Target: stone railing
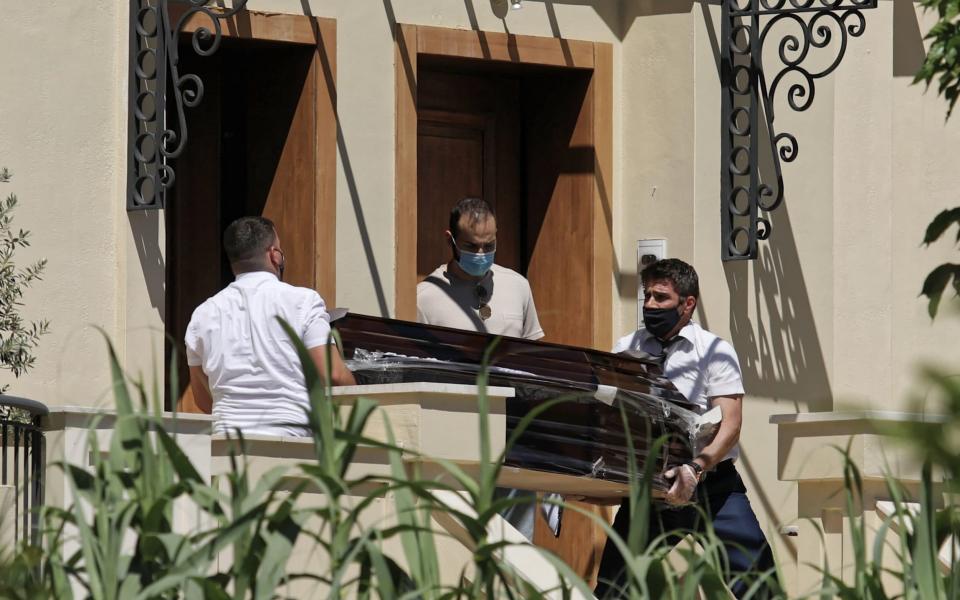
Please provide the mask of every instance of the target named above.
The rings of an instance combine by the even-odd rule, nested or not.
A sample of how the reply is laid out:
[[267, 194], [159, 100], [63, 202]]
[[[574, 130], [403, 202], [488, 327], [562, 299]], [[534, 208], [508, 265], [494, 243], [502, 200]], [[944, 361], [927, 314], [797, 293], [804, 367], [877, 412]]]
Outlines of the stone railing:
[[[386, 421], [390, 424], [396, 445], [411, 451], [405, 462], [410, 470], [415, 468], [420, 479], [442, 479], [447, 485], [456, 485], [453, 478], [444, 478], [436, 457], [454, 464], [466, 473], [479, 473], [479, 416], [476, 409], [477, 386], [430, 383], [404, 383], [335, 388], [335, 401], [346, 406], [362, 395], [376, 400], [379, 407], [367, 425], [365, 436], [386, 442]], [[61, 461], [90, 467], [92, 451], [107, 453], [116, 418], [112, 411], [70, 407], [53, 408], [45, 422], [48, 465]], [[205, 480], [209, 481], [230, 471], [230, 454], [239, 451], [238, 439], [211, 434], [212, 417], [206, 415], [165, 413], [163, 417], [167, 430], [175, 434], [178, 444]], [[311, 439], [251, 435], [244, 437], [244, 458], [251, 481], [276, 466], [288, 467], [291, 485], [298, 476], [296, 465], [313, 460], [314, 451]], [[557, 589], [559, 581], [556, 569], [506, 521], [497, 516], [491, 521], [487, 538], [517, 543], [503, 549], [502, 560], [514, 564], [527, 581], [542, 590]], [[433, 516], [442, 580], [452, 583], [472, 564], [473, 556], [468, 537], [455, 521], [441, 512]], [[594, 486], [586, 492], [616, 494], [624, 487], [613, 483], [606, 488], [576, 477], [558, 475], [555, 482], [547, 476], [505, 466], [498, 484], [537, 490], [554, 488], [577, 490], [577, 480]], [[488, 388], [490, 452], [494, 457], [504, 449], [506, 434], [506, 400], [515, 394], [512, 388]], [[389, 455], [377, 447], [363, 447], [357, 453], [346, 476], [350, 479], [390, 475]], [[322, 553], [306, 546], [314, 542], [302, 535], [287, 567], [292, 572], [321, 572]], [[60, 469], [48, 469], [46, 477], [46, 503], [67, 507], [75, 500]], [[359, 527], [387, 527], [396, 520], [392, 498], [388, 495], [376, 498]], [[201, 517], [184, 504], [184, 510], [174, 511], [174, 529], [183, 533], [202, 525]], [[438, 498], [456, 512], [470, 509], [462, 494], [454, 490], [439, 492]], [[312, 583], [301, 589], [293, 582], [285, 594], [292, 597], [310, 597]], [[300, 498], [305, 504], [323, 502], [320, 490], [308, 490]], [[357, 502], [371, 490], [357, 489], [345, 502]], [[89, 449], [90, 430], [100, 448]], [[395, 557], [402, 562], [402, 553], [398, 546]], [[229, 552], [223, 554], [220, 560], [230, 560]]]

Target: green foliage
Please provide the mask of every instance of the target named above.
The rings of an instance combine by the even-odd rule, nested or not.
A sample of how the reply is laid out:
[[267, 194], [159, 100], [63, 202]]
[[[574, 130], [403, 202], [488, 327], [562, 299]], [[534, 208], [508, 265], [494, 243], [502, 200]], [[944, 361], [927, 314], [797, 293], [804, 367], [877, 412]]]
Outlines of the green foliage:
[[928, 88], [936, 79], [938, 95], [943, 96], [948, 104], [947, 119], [950, 115], [960, 95], [960, 0], [919, 0], [926, 11], [936, 11], [939, 19], [924, 38], [931, 43], [924, 62], [913, 82], [924, 82]]
[[[960, 574], [955, 556], [952, 568], [942, 568], [939, 553], [947, 537], [960, 535], [960, 520], [954, 503], [939, 509], [936, 500], [937, 487], [932, 476], [931, 462], [925, 464], [921, 477], [920, 498], [910, 498], [900, 483], [888, 475], [886, 480], [887, 492], [895, 507], [895, 513], [875, 531], [872, 547], [868, 546], [868, 528], [860, 514], [864, 500], [862, 475], [850, 459], [848, 450], [844, 452], [845, 513], [849, 516], [849, 536], [852, 558], [843, 557], [852, 572], [852, 582], [831, 572], [827, 564], [822, 568], [823, 576], [820, 597], [848, 600], [907, 600], [952, 599], [960, 597]], [[893, 567], [885, 567], [884, 553], [892, 538], [894, 555]], [[919, 510], [910, 510], [911, 501], [915, 507], [919, 500]]]
[[[960, 296], [960, 264], [950, 263], [944, 263], [939, 266], [929, 273], [923, 284], [921, 294], [929, 298], [928, 311], [931, 318], [935, 318], [944, 292], [951, 283], [956, 296]], [[941, 211], [928, 226], [922, 243], [929, 245], [941, 238], [946, 231], [954, 224], [958, 225], [957, 235], [955, 243], [960, 243], [960, 207]], [[957, 44], [960, 45], [960, 37]], [[959, 4], [960, 0], [955, 0]]]
[[[428, 459], [395, 444], [389, 421], [385, 420], [387, 442], [365, 438], [364, 427], [377, 410], [376, 402], [360, 398], [348, 409], [332, 402], [329, 391], [299, 339], [285, 326], [299, 352], [312, 405], [308, 414], [314, 456], [304, 464], [270, 470], [254, 479], [244, 455], [246, 444], [241, 434], [229, 456], [231, 467], [224, 476], [207, 483], [163, 423], [159, 408], [161, 393], [125, 376], [112, 347], [108, 344], [116, 410], [108, 451], [102, 454], [94, 426], [88, 437], [90, 465], [59, 464], [76, 501], [71, 506], [43, 508], [44, 548], [25, 548], [0, 566], [0, 598], [73, 598], [75, 593], [92, 599], [191, 598], [202, 599], [281, 598], [287, 585], [299, 581], [321, 586], [328, 598], [415, 598], [420, 599], [539, 598], [544, 596], [501, 557], [508, 544], [488, 536], [499, 511], [526, 500], [495, 497], [494, 491], [504, 456], [491, 454], [486, 372], [478, 378], [482, 461], [475, 479], [458, 465], [434, 458], [446, 475], [434, 480], [421, 479], [417, 466]], [[670, 549], [663, 536], [648, 541], [645, 518], [651, 501], [652, 462], [631, 486], [631, 509], [635, 517], [627, 540], [619, 538], [606, 521], [575, 506], [564, 506], [598, 521], [627, 559], [629, 598], [695, 599], [699, 587], [711, 597], [723, 597], [724, 547], [710, 530], [695, 539], [704, 551], [678, 550], [689, 566], [680, 574], [664, 559]], [[438, 540], [447, 534], [436, 531], [435, 517], [454, 521], [463, 535], [457, 540], [472, 550], [473, 559], [452, 582], [441, 579]], [[390, 474], [351, 478], [349, 468], [361, 450], [385, 452]], [[541, 551], [558, 572], [560, 597], [569, 598], [574, 590], [589, 598], [590, 587], [555, 555]], [[323, 572], [292, 573], [288, 563], [296, 546], [311, 545]], [[377, 522], [374, 504], [384, 498], [391, 499], [396, 520]], [[174, 529], [174, 503], [179, 511], [199, 515], [194, 528]], [[521, 421], [507, 445], [539, 414], [567, 398], [542, 404]], [[319, 490], [324, 500], [320, 506], [300, 501], [306, 489]], [[651, 452], [657, 453], [666, 440], [657, 440]]]
[[[932, 407], [927, 405], [928, 392], [912, 400], [912, 410], [917, 414], [935, 414], [927, 421], [915, 420], [896, 423], [878, 422], [874, 424], [878, 432], [897, 440], [913, 451], [923, 466], [917, 497], [911, 497], [900, 483], [890, 476], [886, 478], [887, 495], [893, 502], [895, 513], [876, 533], [871, 556], [867, 550], [867, 529], [861, 518], [849, 519], [854, 556], [855, 583], [850, 585], [833, 576], [827, 576], [824, 581], [831, 597], [849, 598], [922, 600], [960, 598], [960, 556], [954, 556], [949, 567], [943, 567], [940, 552], [949, 539], [960, 540], [960, 509], [956, 502], [960, 481], [956, 478], [960, 471], [960, 378], [934, 369], [924, 369], [921, 381], [940, 402]], [[863, 499], [863, 478], [847, 455], [845, 462], [845, 488], [848, 514], [853, 514]], [[884, 544], [894, 535], [894, 568], [884, 569]], [[895, 582], [894, 590], [884, 583], [884, 579]]]
[[44, 580], [39, 575], [44, 553], [38, 548], [34, 547], [28, 547], [10, 556], [0, 556], [0, 598], [7, 600], [43, 600], [55, 597], [52, 591]]
[[[91, 466], [60, 465], [77, 502], [65, 508], [44, 508], [44, 548], [24, 548], [0, 564], [0, 598], [32, 599], [85, 597], [97, 599], [182, 598], [200, 599], [283, 598], [293, 582], [319, 586], [326, 598], [396, 599], [540, 598], [544, 596], [501, 557], [507, 545], [488, 536], [495, 514], [519, 500], [495, 498], [494, 491], [503, 455], [495, 456], [484, 440], [476, 479], [455, 464], [439, 461], [445, 477], [424, 480], [417, 469], [427, 458], [395, 444], [389, 421], [385, 420], [386, 442], [365, 438], [365, 425], [378, 410], [374, 401], [360, 398], [350, 406], [335, 404], [304, 347], [292, 336], [301, 357], [310, 396], [309, 424], [313, 443], [311, 460], [254, 476], [245, 458], [246, 441], [239, 435], [229, 456], [231, 467], [223, 476], [207, 483], [160, 418], [157, 389], [151, 393], [123, 373], [111, 346], [109, 354], [117, 413], [107, 453], [101, 454], [93, 428], [89, 437]], [[880, 599], [956, 598], [960, 584], [956, 569], [940, 569], [938, 551], [947, 536], [960, 534], [960, 515], [953, 504], [938, 509], [932, 468], [924, 470], [918, 511], [901, 510], [876, 533], [872, 548], [862, 518], [850, 518], [852, 579], [838, 577], [824, 563], [819, 598]], [[628, 507], [634, 517], [625, 540], [600, 517], [569, 504], [563, 508], [595, 518], [625, 559], [627, 582], [621, 593], [624, 598], [725, 598], [726, 550], [711, 528], [672, 551], [685, 566], [679, 571], [667, 557], [671, 550], [666, 534], [650, 540], [646, 525], [651, 503], [652, 462], [641, 468], [631, 460], [632, 482]], [[945, 471], [947, 485], [955, 485], [960, 459], [956, 445], [960, 428], [960, 379], [931, 371], [924, 375], [943, 397], [947, 424], [906, 424], [885, 432], [910, 442], [927, 462]], [[473, 559], [452, 582], [440, 575], [438, 518], [454, 521], [463, 533], [457, 541], [472, 549]], [[589, 586], [556, 556], [540, 550], [560, 576], [559, 596], [590, 595]], [[350, 467], [359, 455], [379, 451], [390, 465], [387, 474], [353, 478]], [[847, 514], [860, 515], [863, 480], [855, 466], [847, 460], [845, 479]], [[296, 549], [308, 545], [324, 570], [294, 573], [288, 564]], [[487, 376], [478, 378], [480, 431], [488, 435]], [[755, 573], [746, 597], [760, 597], [764, 581], [778, 585], [779, 573]], [[200, 515], [192, 529], [174, 529], [174, 502], [178, 510]], [[891, 479], [887, 487], [897, 506], [906, 507], [907, 493]], [[895, 569], [883, 567], [887, 540], [893, 540]], [[393, 503], [394, 519], [381, 522], [383, 499]], [[307, 489], [321, 492], [322, 503], [305, 502]], [[657, 454], [666, 440], [655, 440], [650, 454]], [[564, 398], [537, 408], [545, 411]], [[526, 415], [520, 429], [537, 416]]]
[[[923, 64], [914, 79], [914, 83], [924, 82], [928, 90], [934, 79], [937, 83], [937, 93], [948, 102], [947, 119], [950, 117], [960, 95], [960, 0], [919, 0], [925, 11], [936, 11], [938, 20], [925, 37], [930, 45]], [[921, 294], [929, 299], [928, 309], [931, 317], [935, 319], [943, 292], [951, 282], [956, 293], [960, 295], [960, 264], [944, 263], [929, 273], [924, 282]], [[952, 223], [960, 224], [960, 207], [941, 212], [928, 227], [924, 241], [927, 245], [937, 240]], [[956, 240], [960, 243], [960, 231]]]
[[[14, 262], [14, 254], [17, 249], [29, 246], [30, 232], [22, 229], [14, 230], [12, 223], [13, 212], [18, 202], [16, 195], [11, 193], [0, 205], [0, 367], [10, 370], [17, 378], [31, 368], [36, 360], [32, 350], [38, 345], [40, 337], [49, 331], [49, 321], [41, 320], [25, 323], [20, 315], [24, 290], [41, 277], [47, 260], [39, 260], [24, 268], [17, 268]], [[4, 167], [0, 172], [0, 183], [8, 183], [11, 178], [10, 172]], [[10, 386], [0, 387], [0, 393], [5, 392]]]

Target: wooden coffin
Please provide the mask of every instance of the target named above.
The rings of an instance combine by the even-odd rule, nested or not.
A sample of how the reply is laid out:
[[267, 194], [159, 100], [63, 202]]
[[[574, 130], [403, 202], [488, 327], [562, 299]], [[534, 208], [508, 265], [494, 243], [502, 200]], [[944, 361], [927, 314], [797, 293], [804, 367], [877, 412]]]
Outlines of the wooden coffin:
[[[662, 472], [665, 466], [689, 460], [696, 440], [698, 408], [683, 397], [663, 375], [658, 364], [653, 361], [593, 350], [349, 313], [334, 322], [348, 364], [360, 384], [422, 381], [475, 384], [482, 370], [486, 372], [489, 385], [513, 387], [517, 396], [507, 406], [507, 436], [523, 429], [505, 457], [508, 466], [624, 482], [629, 478], [627, 426], [631, 436], [633, 451], [640, 474], [649, 460], [655, 460], [654, 474]], [[670, 441], [651, 457], [651, 444], [664, 435]], [[535, 410], [543, 410], [522, 427], [521, 420]], [[664, 483], [654, 476], [654, 489], [662, 489]]]

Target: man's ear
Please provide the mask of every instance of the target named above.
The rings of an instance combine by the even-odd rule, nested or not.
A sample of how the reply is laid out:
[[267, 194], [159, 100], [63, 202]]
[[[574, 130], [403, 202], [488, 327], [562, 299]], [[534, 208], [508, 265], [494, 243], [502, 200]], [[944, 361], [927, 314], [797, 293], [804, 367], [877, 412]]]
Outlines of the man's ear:
[[446, 229], [445, 234], [446, 239], [452, 250], [455, 256], [457, 255], [457, 251], [455, 239], [451, 231]]
[[684, 300], [683, 305], [684, 303], [683, 311], [684, 315], [692, 317], [692, 315], [697, 303], [697, 298], [691, 296], [687, 296]]

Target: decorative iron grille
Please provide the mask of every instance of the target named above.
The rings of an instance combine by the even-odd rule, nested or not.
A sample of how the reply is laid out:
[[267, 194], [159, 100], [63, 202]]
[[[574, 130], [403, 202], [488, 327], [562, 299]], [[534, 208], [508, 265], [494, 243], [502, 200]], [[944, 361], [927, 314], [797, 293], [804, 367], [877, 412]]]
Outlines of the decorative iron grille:
[[[48, 408], [39, 402], [11, 396], [0, 395], [0, 492], [12, 492], [12, 496], [0, 494], [0, 499], [5, 500], [0, 515], [2, 528], [13, 527], [15, 539], [35, 545], [40, 544], [39, 515], [37, 509], [44, 503], [45, 453], [44, 434], [39, 420], [48, 414]], [[5, 502], [12, 502], [12, 507]]]
[[158, 209], [164, 207], [165, 193], [175, 182], [174, 159], [181, 155], [188, 141], [187, 110], [196, 106], [202, 101], [204, 92], [203, 82], [197, 74], [180, 72], [178, 42], [187, 24], [197, 17], [206, 21], [191, 33], [192, 50], [201, 56], [211, 56], [219, 48], [222, 37], [222, 22], [245, 8], [247, 0], [235, 0], [230, 10], [207, 6], [209, 0], [130, 0], [130, 70], [128, 138], [129, 152], [127, 210]]
[[[866, 22], [861, 10], [876, 8], [878, 0], [722, 0], [721, 49], [722, 124], [724, 133], [721, 158], [721, 254], [724, 261], [756, 259], [759, 241], [769, 239], [772, 229], [768, 214], [780, 206], [784, 197], [782, 165], [796, 159], [800, 148], [796, 136], [787, 132], [776, 133], [774, 106], [779, 94], [793, 111], [803, 112], [813, 104], [817, 81], [835, 71], [844, 57], [849, 39], [864, 34]], [[769, 72], [764, 69], [764, 50], [775, 43], [779, 67]], [[769, 152], [773, 169], [764, 180], [761, 176], [761, 151]], [[783, 28], [783, 36], [770, 35]], [[822, 51], [831, 52], [824, 61]]]

